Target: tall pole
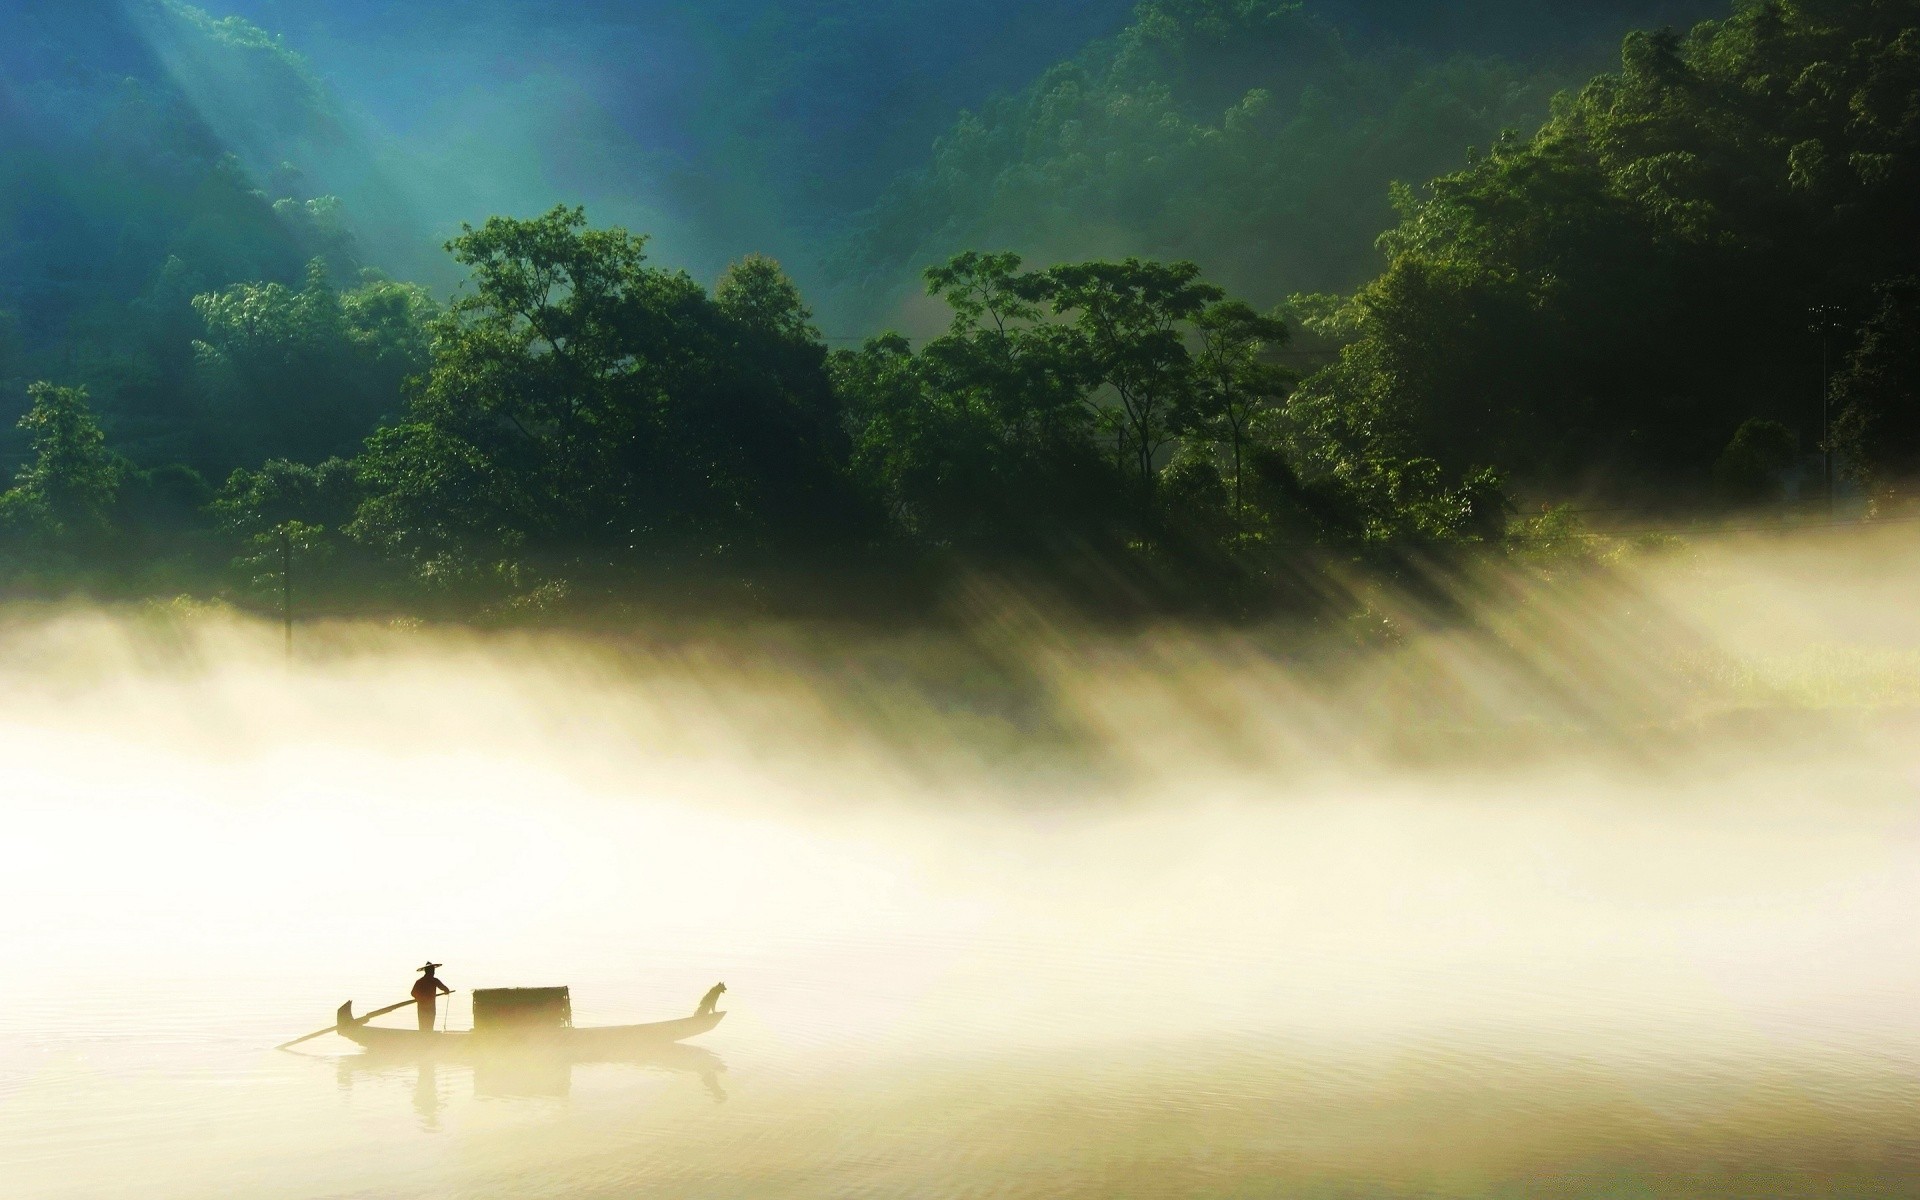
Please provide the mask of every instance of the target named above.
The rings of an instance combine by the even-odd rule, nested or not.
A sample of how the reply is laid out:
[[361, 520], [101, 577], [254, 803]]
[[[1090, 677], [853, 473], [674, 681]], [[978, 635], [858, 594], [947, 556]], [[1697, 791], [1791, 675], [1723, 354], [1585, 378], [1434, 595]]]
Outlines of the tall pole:
[[1823, 477], [1829, 520], [1834, 520], [1836, 513], [1834, 456], [1831, 441], [1831, 377], [1830, 362], [1831, 338], [1842, 329], [1843, 309], [1832, 305], [1816, 305], [1807, 310], [1810, 320], [1809, 331], [1820, 339], [1821, 361], [1821, 442]]
[[291, 664], [293, 655], [292, 571], [292, 545], [290, 527], [283, 525], [281, 531], [282, 573], [282, 600], [286, 660]]
[[1822, 360], [1822, 430], [1823, 470], [1829, 520], [1834, 520], [1836, 513], [1834, 486], [1833, 455], [1830, 431], [1830, 349], [1829, 326], [1822, 330], [1821, 338]]

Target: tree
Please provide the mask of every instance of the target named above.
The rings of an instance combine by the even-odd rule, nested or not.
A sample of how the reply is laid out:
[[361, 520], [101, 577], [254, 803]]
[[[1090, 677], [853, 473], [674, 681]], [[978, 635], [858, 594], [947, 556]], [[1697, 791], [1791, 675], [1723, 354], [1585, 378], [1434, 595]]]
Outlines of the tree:
[[784, 272], [778, 261], [765, 255], [752, 254], [730, 265], [717, 282], [714, 291], [714, 300], [718, 310], [745, 328], [770, 337], [803, 344], [819, 343], [820, 334], [812, 322], [813, 314], [805, 304], [798, 288]]
[[525, 573], [608, 578], [675, 561], [733, 561], [830, 542], [858, 525], [845, 475], [847, 433], [826, 373], [826, 351], [790, 282], [768, 258], [738, 263], [711, 297], [684, 273], [647, 266], [644, 238], [620, 229], [592, 229], [581, 209], [562, 207], [531, 221], [495, 217], [450, 242], [451, 253], [472, 272], [471, 284], [435, 325], [436, 359], [403, 420], [373, 437], [359, 467], [367, 497], [350, 528], [353, 535], [409, 559], [423, 576], [505, 578]]
[[234, 470], [209, 506], [226, 532], [243, 540], [292, 522], [336, 529], [351, 519], [363, 496], [355, 464], [336, 457], [311, 466], [282, 459], [270, 460], [255, 470]]
[[835, 355], [835, 379], [856, 425], [853, 466], [865, 486], [893, 517], [900, 532], [922, 545], [979, 557], [1036, 557], [1069, 542], [1081, 545], [1102, 540], [1101, 529], [1111, 521], [1111, 472], [1092, 449], [1090, 412], [1082, 402], [1086, 374], [1071, 330], [1048, 320], [1043, 276], [1022, 271], [1018, 255], [967, 252], [925, 272], [929, 293], [946, 301], [953, 313], [947, 332], [929, 341], [918, 356], [898, 334], [872, 339], [862, 349]]
[[[228, 566], [244, 588], [257, 598], [285, 602], [303, 565], [316, 565], [334, 558], [344, 549], [337, 534], [351, 520], [363, 495], [355, 464], [335, 457], [313, 466], [275, 459], [254, 470], [235, 470], [208, 506], [236, 553]], [[345, 572], [331, 571], [325, 579], [305, 578], [299, 588], [309, 598], [321, 597], [350, 581], [369, 582], [365, 563], [348, 553]]]
[[346, 293], [335, 290], [326, 262], [317, 258], [309, 264], [304, 286], [297, 290], [275, 283], [240, 284], [193, 299], [204, 326], [201, 340], [195, 343], [199, 397], [207, 424], [219, 434], [209, 461], [221, 467], [278, 456], [308, 461], [350, 452], [382, 421], [398, 414], [406, 380], [427, 370], [431, 358], [427, 331], [437, 309], [423, 288], [372, 277]]
[[0, 496], [0, 514], [9, 526], [41, 539], [64, 542], [98, 539], [109, 532], [109, 518], [124, 475], [123, 462], [107, 449], [105, 435], [90, 407], [86, 389], [62, 387], [39, 381], [28, 388], [30, 407], [18, 425], [29, 434], [32, 458], [16, 475], [11, 488]]
[[1912, 488], [1920, 478], [1920, 278], [1908, 277], [1881, 286], [1877, 306], [1861, 332], [1860, 340], [1834, 384], [1839, 413], [1834, 430], [1834, 440], [1851, 473], [1883, 496]]
[[1780, 476], [1799, 460], [1799, 442], [1793, 431], [1779, 422], [1754, 418], [1742, 423], [1714, 466], [1714, 484], [1722, 499], [1736, 505], [1760, 504], [1779, 500], [1785, 492]]
[[[1530, 68], [1488, 56], [1488, 34], [1526, 24], [1527, 6], [1507, 5], [1498, 18], [1473, 23], [1473, 51], [1447, 58], [1347, 37], [1313, 4], [1210, 0], [1147, 0], [1115, 34], [1041, 74], [1028, 88], [961, 115], [935, 144], [928, 162], [895, 178], [851, 232], [841, 263], [852, 279], [843, 303], [883, 308], [914, 264], [942, 259], [968, 245], [1011, 245], [1046, 251], [1054, 262], [1125, 253], [1202, 262], [1210, 277], [1264, 305], [1280, 300], [1288, 289], [1352, 288], [1378, 269], [1374, 240], [1393, 217], [1387, 186], [1395, 179], [1425, 179], [1454, 166], [1462, 146], [1487, 143], [1508, 127], [1539, 122], [1566, 78], [1562, 67]], [[1554, 20], [1564, 28], [1569, 18], [1559, 5]]]
[[954, 403], [979, 411], [1011, 446], [1044, 455], [1085, 439], [1090, 427], [1082, 399], [1087, 373], [1082, 344], [1065, 329], [1047, 319], [1052, 286], [1045, 273], [1023, 272], [1021, 257], [1011, 253], [981, 253], [969, 251], [925, 272], [928, 293], [946, 301], [954, 312], [946, 334], [929, 342], [922, 353], [931, 383]]
[[1160, 454], [1176, 436], [1178, 412], [1193, 393], [1192, 360], [1181, 329], [1224, 296], [1221, 288], [1199, 281], [1199, 268], [1191, 263], [1159, 264], [1131, 258], [1119, 263], [1096, 262], [1058, 266], [1044, 273], [1045, 294], [1055, 313], [1072, 321], [1096, 419], [1111, 444], [1117, 461], [1133, 474], [1143, 511], [1151, 513]]
[[1261, 358], [1264, 351], [1285, 345], [1290, 335], [1284, 320], [1259, 314], [1243, 301], [1221, 300], [1207, 307], [1193, 322], [1199, 344], [1195, 359], [1195, 386], [1182, 424], [1201, 437], [1228, 447], [1232, 466], [1231, 505], [1236, 524], [1244, 520], [1243, 474], [1245, 458], [1256, 422], [1282, 402], [1297, 379], [1292, 373]]
[[1640, 504], [1706, 495], [1730, 433], [1752, 418], [1779, 423], [1809, 446], [1820, 438], [1821, 411], [1803, 324], [1813, 302], [1868, 312], [1881, 281], [1920, 273], [1920, 25], [1913, 2], [1751, 3], [1686, 35], [1636, 34], [1623, 47], [1622, 66], [1565, 97], [1533, 138], [1506, 137], [1420, 194], [1402, 192], [1402, 222], [1381, 240], [1388, 268], [1351, 300], [1352, 334], [1338, 364], [1305, 383], [1290, 407], [1315, 432], [1344, 431], [1321, 445], [1369, 443], [1376, 459], [1432, 459], [1453, 477], [1496, 462], [1526, 486], [1549, 494], [1572, 487]]
[[241, 554], [232, 562], [233, 569], [257, 598], [276, 602], [289, 622], [293, 612], [296, 586], [308, 591], [318, 590], [301, 576], [306, 569], [321, 563], [331, 556], [333, 545], [324, 529], [298, 520], [288, 520], [249, 535], [244, 541]]

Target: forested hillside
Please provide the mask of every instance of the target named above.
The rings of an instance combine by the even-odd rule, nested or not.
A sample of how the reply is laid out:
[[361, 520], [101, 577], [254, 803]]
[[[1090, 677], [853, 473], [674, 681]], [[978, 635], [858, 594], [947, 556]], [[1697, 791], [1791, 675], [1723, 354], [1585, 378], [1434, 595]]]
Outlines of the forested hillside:
[[1823, 455], [1823, 361], [1845, 365], [1833, 396], [1839, 469], [1884, 490], [1914, 464], [1914, 278], [1920, 259], [1920, 7], [1909, 0], [1794, 0], [1741, 5], [1735, 16], [1680, 34], [1641, 31], [1626, 39], [1621, 67], [1565, 97], [1535, 136], [1502, 140], [1464, 169], [1400, 196], [1402, 220], [1382, 241], [1392, 265], [1353, 297], [1323, 310], [1314, 327], [1349, 342], [1336, 367], [1310, 380], [1294, 402], [1293, 420], [1307, 457], [1337, 471], [1354, 449], [1430, 456], [1454, 468], [1497, 462], [1529, 485], [1563, 495], [1583, 489], [1665, 504], [1777, 494], [1785, 474]]
[[[767, 606], [803, 595], [882, 606], [921, 602], [957, 569], [1007, 573], [1106, 611], [1339, 612], [1352, 577], [1412, 579], [1448, 557], [1570, 547], [1564, 514], [1514, 519], [1557, 500], [1671, 513], [1834, 514], [1837, 486], [1870, 515], [1898, 509], [1920, 473], [1920, 0], [1751, 1], [1691, 31], [1630, 34], [1612, 68], [1547, 101], [1548, 71], [1392, 52], [1296, 8], [1221, 0], [1156, 0], [1118, 35], [962, 127], [873, 213], [855, 262], [879, 296], [897, 271], [917, 273], [934, 336], [827, 337], [797, 281], [771, 257], [740, 254], [710, 287], [576, 206], [473, 222], [447, 245], [451, 296], [382, 275], [354, 210], [269, 153], [284, 143], [381, 206], [377, 157], [355, 157], [350, 121], [300, 59], [260, 31], [158, 0], [103, 8], [84, 35], [36, 7], [9, 14], [25, 66], [7, 79], [0, 255], [6, 387], [22, 409], [11, 488], [0, 494], [0, 565], [17, 587], [274, 595], [292, 569], [307, 604], [502, 615], [613, 609], [647, 595]], [[1389, 188], [1402, 163], [1432, 159], [1432, 182]], [[1532, 104], [1546, 112], [1526, 135], [1497, 129]]]
[[660, 251], [709, 280], [740, 254], [762, 249], [807, 269], [823, 233], [866, 204], [893, 174], [923, 159], [927, 145], [959, 108], [1024, 84], [1049, 64], [1121, 25], [1134, 0], [726, 0], [691, 5], [668, 0], [477, 0], [397, 5], [380, 0], [220, 0], [220, 5], [280, 34], [399, 154], [395, 174], [444, 236], [486, 212], [532, 215], [560, 202], [587, 204], [607, 219], [650, 230]]
[[1392, 220], [1389, 184], [1430, 177], [1457, 164], [1463, 151], [1544, 119], [1554, 91], [1579, 79], [1626, 26], [1621, 9], [1675, 16], [1703, 13], [1714, 6], [1697, 3], [1544, 6], [1507, 3], [1306, 5], [1238, 0], [1148, 0], [1123, 30], [1046, 73], [1031, 86], [964, 116], [937, 143], [930, 162], [900, 176], [849, 238], [838, 266], [849, 290], [876, 306], [892, 299], [906, 264], [934, 260], [968, 246], [1005, 247], [1047, 261], [1118, 253], [1192, 259], [1262, 303], [1294, 291], [1353, 288], [1379, 268], [1373, 240]]
[[[325, 94], [300, 62], [259, 30], [163, 0], [12, 5], [1, 14], [0, 169], [0, 411], [9, 427], [23, 409], [26, 381], [51, 377], [90, 387], [124, 451], [150, 462], [182, 461], [213, 471], [272, 455], [348, 449], [365, 434], [368, 420], [398, 403], [397, 387], [390, 387], [386, 406], [346, 400], [321, 385], [300, 398], [316, 411], [292, 414], [293, 397], [249, 390], [241, 400], [223, 382], [248, 354], [239, 342], [269, 336], [255, 312], [196, 303], [196, 299], [242, 283], [271, 298], [267, 284], [302, 288], [317, 258], [340, 287], [355, 287], [369, 256], [343, 206], [298, 160], [305, 159], [368, 189], [377, 177], [370, 164], [351, 168], [352, 144]], [[331, 430], [306, 439], [291, 432], [298, 425]]]
[[[741, 253], [767, 251], [788, 263], [840, 330], [856, 330], [916, 280], [923, 265], [972, 244], [996, 244], [1042, 259], [1061, 238], [1055, 209], [1031, 207], [1014, 177], [1001, 197], [989, 177], [948, 195], [911, 184], [928, 169], [928, 149], [965, 108], [998, 131], [990, 173], [1037, 174], [1069, 185], [1055, 206], [1092, 204], [1102, 237], [1083, 237], [1060, 253], [1212, 253], [1209, 269], [1239, 271], [1226, 236], [1252, 230], [1312, 270], [1290, 288], [1355, 285], [1374, 269], [1369, 242], [1391, 219], [1385, 185], [1434, 175], [1511, 123], [1530, 128], [1545, 116], [1548, 94], [1604, 65], [1629, 27], [1710, 16], [1716, 0], [1436, 0], [1311, 0], [1298, 4], [1223, 2], [1156, 4], [1136, 16], [1134, 0], [722, 0], [694, 6], [662, 0], [485, 0], [394, 5], [374, 0], [224, 0], [224, 6], [280, 33], [400, 151], [396, 170], [444, 234], [489, 211], [529, 215], [560, 203], [584, 203], [608, 219], [651, 231], [660, 252], [709, 280]], [[1142, 222], [1127, 196], [1163, 184], [1186, 196], [1225, 183], [1255, 212], [1182, 249], [1167, 233], [1196, 206]], [[846, 228], [901, 175], [915, 203], [855, 254], [857, 286], [826, 288], [831, 259], [845, 279]], [[1262, 124], [1239, 131], [1239, 156], [1194, 155], [1177, 144], [1220, 127], [1228, 111], [1256, 89], [1268, 95]], [[1109, 79], [1115, 49], [1161, 19], [1225, 31], [1133, 59], [1133, 69]], [[1098, 80], [1079, 108], [994, 98], [1053, 91], [1058, 64], [1080, 65]], [[1090, 142], [1116, 157], [1111, 167], [1061, 164], [1054, 119], [1087, 122]], [[1169, 90], [1185, 133], [1156, 129], [1160, 90]], [[1321, 261], [1299, 248], [1331, 230], [1342, 235]], [[1130, 109], [1110, 120], [1088, 118], [1102, 102]], [[1278, 234], [1303, 215], [1308, 222], [1295, 237]]]

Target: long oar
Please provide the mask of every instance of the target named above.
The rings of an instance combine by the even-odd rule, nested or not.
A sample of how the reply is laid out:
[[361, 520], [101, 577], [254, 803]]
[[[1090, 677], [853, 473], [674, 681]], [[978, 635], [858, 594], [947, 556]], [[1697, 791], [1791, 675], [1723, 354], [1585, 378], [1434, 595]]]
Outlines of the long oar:
[[[374, 1011], [356, 1019], [356, 1023], [364, 1023], [380, 1016], [417, 1004], [417, 999], [410, 999]], [[283, 1050], [329, 1033], [336, 1032], [338, 1025], [332, 1025], [281, 1044], [275, 1050]], [[448, 991], [443, 995], [452, 995], [454, 991]]]

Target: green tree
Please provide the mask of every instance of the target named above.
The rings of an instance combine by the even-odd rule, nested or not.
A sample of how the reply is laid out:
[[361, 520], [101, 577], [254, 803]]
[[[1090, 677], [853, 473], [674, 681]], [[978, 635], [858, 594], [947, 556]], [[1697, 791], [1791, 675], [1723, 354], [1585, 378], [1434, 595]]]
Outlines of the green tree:
[[1023, 272], [1021, 259], [1015, 254], [965, 252], [925, 273], [928, 292], [946, 301], [954, 312], [946, 334], [927, 343], [922, 356], [933, 387], [953, 403], [980, 413], [1012, 453], [1050, 457], [1084, 440], [1091, 426], [1082, 399], [1087, 373], [1082, 344], [1067, 329], [1050, 320], [1047, 304], [1053, 288], [1045, 273]]
[[1910, 495], [1920, 477], [1920, 278], [1909, 277], [1890, 282], [1879, 289], [1876, 306], [1834, 386], [1839, 415], [1834, 427], [1834, 440], [1850, 471], [1882, 498]]
[[36, 538], [68, 543], [98, 540], [110, 532], [109, 520], [124, 474], [123, 462], [107, 448], [105, 435], [92, 411], [86, 390], [38, 382], [28, 388], [30, 407], [18, 424], [29, 436], [32, 458], [16, 475], [10, 489], [0, 496], [0, 514], [9, 526]]
[[1291, 334], [1283, 320], [1259, 314], [1243, 301], [1221, 300], [1204, 309], [1193, 322], [1198, 344], [1195, 359], [1195, 385], [1182, 423], [1187, 430], [1215, 444], [1226, 446], [1231, 464], [1231, 509], [1236, 523], [1243, 523], [1245, 458], [1253, 443], [1256, 423], [1279, 407], [1296, 381], [1295, 374], [1263, 358], [1263, 354], [1286, 344]]
[[1058, 266], [1044, 273], [1045, 294], [1055, 313], [1072, 321], [1096, 419], [1119, 464], [1132, 474], [1143, 509], [1151, 513], [1160, 456], [1177, 435], [1177, 418], [1194, 389], [1193, 364], [1183, 328], [1224, 297], [1220, 288], [1201, 282], [1199, 268], [1191, 263], [1164, 264], [1128, 259], [1119, 263], [1096, 262]]
[[[1484, 48], [1446, 59], [1346, 37], [1312, 5], [1234, 0], [1148, 0], [1117, 33], [1041, 74], [1030, 87], [957, 117], [923, 166], [899, 175], [855, 226], [840, 262], [852, 286], [846, 304], [891, 300], [914, 264], [941, 259], [968, 245], [1013, 245], [1058, 261], [1119, 254], [1199, 261], [1213, 279], [1266, 305], [1294, 290], [1352, 288], [1379, 268], [1373, 240], [1394, 217], [1387, 186], [1396, 179], [1426, 179], [1455, 165], [1462, 147], [1490, 142], [1502, 129], [1543, 120], [1554, 90], [1567, 81], [1560, 69], [1530, 69], [1491, 57]], [[1514, 13], [1488, 26], [1512, 27]]]
[[562, 207], [534, 220], [493, 219], [464, 233], [448, 247], [473, 280], [435, 327], [436, 361], [403, 420], [372, 438], [359, 467], [368, 495], [350, 528], [354, 535], [409, 560], [425, 578], [554, 576], [613, 579], [651, 564], [734, 561], [831, 542], [859, 524], [845, 476], [847, 433], [826, 372], [826, 351], [791, 285], [769, 259], [750, 260], [727, 274], [716, 299], [682, 273], [647, 266], [644, 239], [621, 229], [591, 229], [582, 210]]
[[232, 569], [254, 597], [277, 605], [290, 619], [296, 602], [296, 589], [309, 592], [322, 590], [309, 577], [310, 573], [332, 556], [334, 546], [325, 529], [296, 520], [288, 520], [249, 535], [243, 543], [241, 554], [233, 560]]
[[1091, 443], [1092, 415], [1083, 402], [1085, 372], [1072, 331], [1048, 319], [1043, 277], [1022, 271], [1018, 255], [967, 252], [925, 272], [929, 293], [943, 299], [953, 311], [949, 329], [915, 354], [899, 335], [884, 336], [834, 358], [835, 378], [855, 423], [854, 471], [906, 537], [924, 545], [979, 556], [1039, 556], [1064, 544], [1099, 542], [1112, 516], [1111, 470], [1101, 462]]
[[1754, 418], [1742, 423], [1715, 464], [1714, 483], [1721, 498], [1735, 505], [1751, 505], [1778, 501], [1786, 492], [1780, 476], [1799, 461], [1799, 444], [1794, 432], [1779, 422]]
[[196, 349], [200, 397], [206, 423], [220, 431], [217, 465], [281, 457], [309, 460], [350, 452], [383, 420], [399, 414], [405, 381], [426, 371], [430, 361], [429, 327], [437, 309], [424, 289], [375, 277], [344, 293], [335, 290], [325, 261], [310, 262], [305, 285], [297, 291], [277, 283], [243, 284], [194, 298], [205, 329]]
[[355, 464], [336, 457], [311, 466], [282, 459], [270, 460], [255, 470], [236, 469], [208, 506], [226, 532], [239, 539], [250, 538], [290, 522], [325, 528], [339, 528], [351, 519], [364, 496]]
[[800, 344], [818, 344], [820, 334], [797, 286], [785, 273], [777, 260], [764, 255], [752, 254], [732, 264], [715, 284], [714, 301], [719, 310], [745, 328], [769, 336]]
[[1349, 340], [1337, 365], [1307, 381], [1291, 405], [1304, 459], [1321, 453], [1329, 470], [1353, 449], [1381, 462], [1432, 458], [1452, 478], [1497, 462], [1527, 488], [1551, 494], [1572, 484], [1637, 502], [1706, 496], [1729, 433], [1752, 418], [1779, 423], [1808, 445], [1820, 438], [1819, 349], [1805, 338], [1805, 312], [1816, 303], [1871, 312], [1877, 285], [1920, 273], [1920, 245], [1910, 235], [1920, 217], [1920, 5], [1893, 3], [1753, 3], [1687, 34], [1635, 34], [1624, 43], [1620, 67], [1564, 97], [1533, 138], [1506, 137], [1422, 193], [1401, 192], [1402, 221], [1381, 241], [1390, 265], [1347, 306]]

